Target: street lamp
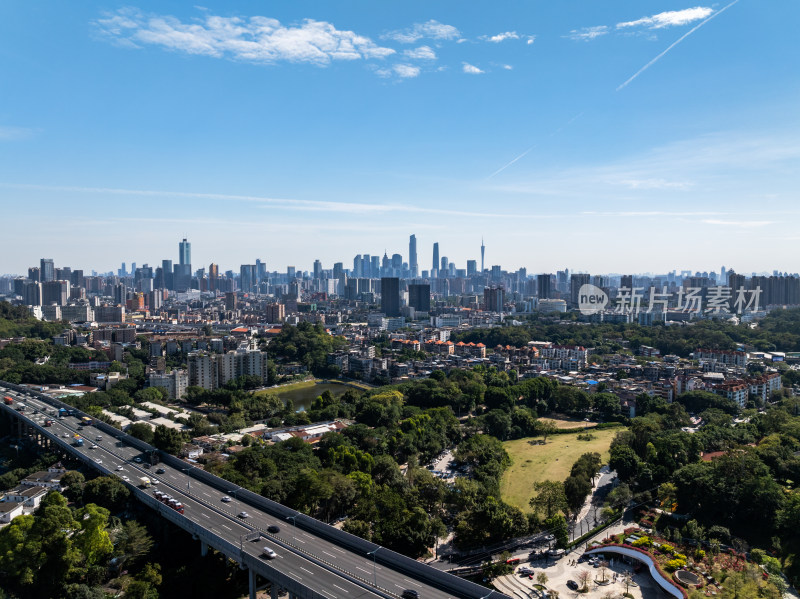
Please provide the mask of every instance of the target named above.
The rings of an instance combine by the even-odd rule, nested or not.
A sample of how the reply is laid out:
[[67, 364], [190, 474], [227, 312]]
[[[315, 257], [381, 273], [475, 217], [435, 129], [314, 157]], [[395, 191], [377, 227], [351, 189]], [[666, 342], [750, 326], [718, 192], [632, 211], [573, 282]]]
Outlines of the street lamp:
[[373, 566], [374, 582], [376, 588], [377, 586], [376, 562], [376, 554], [379, 549], [381, 549], [380, 545], [379, 547], [378, 547], [372, 551], [368, 552], [367, 555], [372, 555], [373, 559]]

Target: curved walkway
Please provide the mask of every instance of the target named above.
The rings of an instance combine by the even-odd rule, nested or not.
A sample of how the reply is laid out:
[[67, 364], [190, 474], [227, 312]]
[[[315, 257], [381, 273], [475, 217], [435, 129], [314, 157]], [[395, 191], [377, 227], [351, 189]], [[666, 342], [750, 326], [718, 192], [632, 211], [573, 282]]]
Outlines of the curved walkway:
[[688, 595], [683, 589], [664, 577], [657, 569], [654, 559], [648, 555], [644, 553], [631, 548], [616, 546], [604, 546], [594, 549], [587, 550], [586, 554], [599, 554], [616, 553], [640, 561], [648, 566], [651, 576], [660, 587], [666, 592], [677, 599], [684, 599]]

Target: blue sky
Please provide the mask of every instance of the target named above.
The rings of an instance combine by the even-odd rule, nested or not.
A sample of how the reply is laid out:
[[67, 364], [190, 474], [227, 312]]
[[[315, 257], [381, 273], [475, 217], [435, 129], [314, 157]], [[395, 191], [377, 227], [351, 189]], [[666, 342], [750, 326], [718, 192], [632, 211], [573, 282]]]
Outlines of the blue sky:
[[481, 235], [485, 238], [487, 263], [537, 272], [566, 268], [591, 272], [663, 271], [675, 268], [798, 271], [800, 53], [795, 28], [800, 16], [800, 3], [664, 1], [339, 2], [125, 3], [6, 2], [0, 5], [0, 190], [4, 242], [0, 272], [20, 273], [44, 256], [74, 268], [115, 270], [121, 261], [153, 264], [176, 256], [179, 239], [190, 238], [195, 268], [216, 261], [224, 271], [262, 258], [270, 269], [310, 268], [314, 259], [351, 264], [355, 253], [407, 253], [409, 234], [417, 234], [421, 268], [429, 268], [432, 242], [459, 267], [478, 257]]

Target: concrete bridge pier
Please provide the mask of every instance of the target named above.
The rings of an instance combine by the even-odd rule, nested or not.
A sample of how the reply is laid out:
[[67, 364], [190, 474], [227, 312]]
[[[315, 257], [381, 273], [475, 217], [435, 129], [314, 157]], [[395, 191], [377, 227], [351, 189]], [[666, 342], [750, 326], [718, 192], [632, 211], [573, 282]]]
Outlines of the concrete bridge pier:
[[208, 544], [204, 541], [200, 540], [201, 548], [201, 555], [202, 557], [206, 557], [208, 552]]
[[276, 584], [275, 583], [271, 583], [271, 587], [270, 592], [271, 599], [278, 599], [279, 590]]
[[249, 599], [256, 599], [256, 593], [257, 587], [256, 580], [257, 576], [255, 571], [252, 568], [248, 569], [249, 587]]

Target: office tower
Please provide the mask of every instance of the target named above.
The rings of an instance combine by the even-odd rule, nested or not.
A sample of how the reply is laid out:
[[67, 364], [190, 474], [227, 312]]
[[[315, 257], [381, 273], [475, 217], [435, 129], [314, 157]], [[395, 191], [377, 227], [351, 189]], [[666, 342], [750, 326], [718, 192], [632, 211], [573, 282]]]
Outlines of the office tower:
[[255, 265], [240, 265], [240, 290], [246, 293], [252, 293], [255, 282], [255, 277], [256, 269]]
[[432, 272], [433, 277], [433, 271], [438, 271], [439, 266], [440, 262], [439, 249], [439, 245], [437, 241], [433, 245], [433, 249]]
[[362, 258], [360, 254], [354, 257], [353, 262], [353, 266], [352, 277], [357, 278], [363, 276], [361, 268], [362, 262], [361, 258]]
[[256, 259], [256, 281], [259, 286], [261, 282], [267, 280], [266, 268], [266, 264], [259, 259]]
[[316, 279], [321, 279], [322, 277], [322, 265], [320, 260], [316, 258], [313, 265], [313, 269], [314, 275], [312, 276]]
[[449, 268], [449, 261], [447, 257], [443, 256], [440, 261], [441, 266], [440, 267], [440, 272], [444, 275], [446, 276], [448, 272]]
[[381, 280], [381, 308], [383, 313], [388, 317], [395, 317], [400, 316], [399, 278], [395, 277], [383, 277]]
[[371, 278], [374, 274], [371, 269], [371, 256], [368, 254], [364, 254], [362, 257], [362, 262], [361, 266], [362, 276], [366, 278]]
[[217, 289], [218, 285], [219, 273], [218, 266], [215, 262], [209, 265], [209, 291], [214, 293]]
[[722, 266], [721, 268], [719, 281], [718, 284], [721, 285], [727, 285], [727, 274], [725, 266]]
[[492, 280], [497, 281], [501, 280], [502, 276], [502, 267], [499, 265], [493, 265], [491, 269], [491, 276]]
[[191, 265], [191, 244], [184, 238], [179, 244], [179, 265]]
[[467, 263], [467, 276], [471, 276], [476, 274], [477, 270], [477, 264], [476, 260], [468, 260]]
[[381, 272], [382, 276], [390, 276], [391, 262], [385, 250], [385, 252], [381, 262]]
[[66, 306], [69, 298], [69, 284], [65, 281], [45, 281], [42, 285], [42, 305], [47, 306], [51, 304], [57, 304], [60, 306]]
[[333, 270], [333, 278], [337, 279], [341, 279], [343, 277], [344, 273], [343, 263], [341, 262], [336, 262], [338, 263], [334, 263]]
[[296, 268], [293, 266], [287, 266], [287, 278], [290, 282], [296, 278]]
[[412, 234], [409, 241], [409, 267], [411, 272], [411, 276], [414, 277], [418, 276], [417, 244], [416, 236]]
[[620, 279], [620, 288], [633, 289], [633, 275], [622, 275]]
[[174, 289], [174, 273], [173, 264], [172, 260], [162, 260], [163, 283], [164, 287], [162, 288], [171, 290]]
[[175, 291], [184, 292], [190, 288], [191, 284], [191, 264], [173, 264], [173, 288]]
[[126, 267], [126, 263], [122, 261], [121, 266], [121, 267], [118, 271], [118, 276], [123, 277], [127, 275]]
[[28, 276], [27, 278], [35, 282], [41, 282], [41, 271], [39, 267], [28, 267]]
[[38, 306], [42, 304], [42, 284], [37, 281], [29, 281], [24, 284], [22, 296], [24, 304], [30, 306]]
[[232, 311], [237, 309], [237, 294], [234, 292], [225, 292], [225, 304], [226, 310], [230, 310]]
[[[136, 264], [137, 263], [133, 262], [131, 264], [131, 271], [127, 274], [131, 274], [135, 273], [136, 269]], [[94, 270], [93, 272], [93, 277], [94, 275]]]
[[391, 267], [400, 272], [403, 268], [403, 264], [402, 255], [396, 253], [391, 256]]
[[41, 282], [51, 281], [55, 280], [55, 274], [54, 263], [53, 259], [48, 259], [42, 258], [40, 261], [40, 278]]
[[115, 304], [124, 305], [127, 299], [127, 290], [126, 285], [120, 283], [113, 286], [113, 296]]
[[66, 267], [62, 268], [55, 268], [55, 280], [67, 281], [71, 281], [71, 276], [72, 272], [70, 267]]
[[378, 277], [380, 273], [380, 256], [371, 256], [371, 267], [370, 271], [371, 273], [370, 277], [374, 278]]
[[485, 269], [485, 247], [483, 238], [482, 237], [481, 246], [481, 273], [483, 273]]
[[72, 286], [79, 287], [85, 287], [85, 279], [84, 275], [83, 270], [73, 270], [71, 276], [71, 281]]
[[420, 312], [430, 312], [430, 284], [422, 283], [412, 283], [408, 285], [409, 299], [409, 306]]
[[538, 299], [552, 299], [551, 282], [552, 274], [537, 274], [537, 279]]
[[579, 302], [579, 292], [581, 287], [585, 284], [590, 284], [590, 274], [580, 273], [578, 274], [572, 274], [570, 278], [570, 299], [573, 306], [577, 306]]
[[501, 287], [488, 287], [484, 289], [484, 303], [486, 311], [499, 313], [503, 311], [504, 301], [504, 289]]

